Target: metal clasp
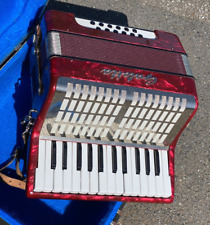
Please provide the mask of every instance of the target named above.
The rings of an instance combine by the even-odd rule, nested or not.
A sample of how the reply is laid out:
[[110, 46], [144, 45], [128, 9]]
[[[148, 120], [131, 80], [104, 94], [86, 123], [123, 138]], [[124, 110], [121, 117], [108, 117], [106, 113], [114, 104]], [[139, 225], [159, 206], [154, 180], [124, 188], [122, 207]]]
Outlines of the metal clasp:
[[40, 47], [42, 40], [42, 34], [41, 29], [39, 25], [37, 25], [36, 28], [35, 34], [33, 36], [34, 52], [36, 54], [37, 62], [38, 79], [39, 85], [38, 89], [38, 93], [40, 96], [43, 92], [43, 85], [41, 77], [42, 79], [42, 77], [40, 61]]
[[32, 113], [34, 112], [37, 113], [39, 112], [35, 109], [31, 109], [29, 112], [29, 113], [30, 114], [25, 116], [24, 120], [21, 121], [21, 125], [25, 126], [25, 130], [22, 134], [22, 136], [24, 144], [25, 145], [27, 144], [28, 138], [32, 127], [33, 127], [35, 120], [36, 119], [32, 117]]

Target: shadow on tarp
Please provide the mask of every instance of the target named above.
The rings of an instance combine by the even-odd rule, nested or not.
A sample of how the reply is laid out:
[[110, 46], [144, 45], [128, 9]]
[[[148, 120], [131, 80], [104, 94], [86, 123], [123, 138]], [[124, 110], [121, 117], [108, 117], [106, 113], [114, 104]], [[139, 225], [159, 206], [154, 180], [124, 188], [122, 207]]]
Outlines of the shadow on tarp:
[[[0, 206], [2, 210], [7, 212], [9, 210], [10, 214], [18, 223], [22, 224], [41, 225], [48, 224], [52, 225], [63, 224], [75, 224], [79, 225], [86, 224], [90, 224], [94, 225], [100, 224], [104, 224], [107, 218], [113, 209], [117, 202], [101, 202], [81, 201], [59, 200], [46, 200], [48, 205], [45, 204], [44, 200], [26, 199], [24, 191], [9, 187], [6, 184], [0, 183], [0, 187], [1, 193], [5, 193], [0, 195]], [[57, 206], [56, 210], [52, 207]]]

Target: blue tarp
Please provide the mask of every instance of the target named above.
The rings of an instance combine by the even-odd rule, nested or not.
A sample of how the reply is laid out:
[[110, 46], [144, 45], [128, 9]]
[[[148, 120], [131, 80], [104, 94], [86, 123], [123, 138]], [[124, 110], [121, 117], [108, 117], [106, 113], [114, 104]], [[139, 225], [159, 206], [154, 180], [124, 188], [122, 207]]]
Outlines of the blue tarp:
[[[28, 112], [31, 107], [31, 92], [29, 70], [29, 52], [31, 48], [31, 38], [27, 40], [19, 50], [9, 59], [8, 58], [23, 41], [31, 31], [38, 20], [38, 17], [46, 3], [46, 0], [25, 0], [7, 1], [1, 0], [0, 17], [0, 64], [8, 59], [0, 71], [0, 113], [1, 117], [0, 128], [0, 166], [7, 160], [16, 146], [21, 144], [21, 129], [20, 122]], [[122, 202], [97, 202], [81, 201], [59, 200], [39, 200], [27, 199], [24, 191], [13, 188], [1, 182], [0, 183], [0, 217], [10, 224], [30, 224], [34, 225], [49, 224], [110, 224]], [[9, 168], [8, 173], [13, 173], [15, 168], [14, 164]]]

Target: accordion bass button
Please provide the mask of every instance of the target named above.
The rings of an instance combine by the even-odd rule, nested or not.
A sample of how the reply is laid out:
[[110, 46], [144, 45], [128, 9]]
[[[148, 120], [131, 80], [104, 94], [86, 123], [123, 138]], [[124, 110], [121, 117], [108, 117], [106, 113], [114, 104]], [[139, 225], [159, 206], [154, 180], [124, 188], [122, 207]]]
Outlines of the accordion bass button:
[[122, 166], [122, 148], [120, 146], [116, 146], [117, 160], [117, 169], [115, 177], [116, 175], [115, 189], [115, 193], [113, 194], [118, 195], [122, 195], [124, 191], [123, 177]]
[[98, 146], [95, 144], [93, 144], [92, 147], [92, 159], [93, 163], [92, 166], [92, 170], [89, 174], [90, 181], [89, 182], [89, 194], [96, 194], [98, 191]]

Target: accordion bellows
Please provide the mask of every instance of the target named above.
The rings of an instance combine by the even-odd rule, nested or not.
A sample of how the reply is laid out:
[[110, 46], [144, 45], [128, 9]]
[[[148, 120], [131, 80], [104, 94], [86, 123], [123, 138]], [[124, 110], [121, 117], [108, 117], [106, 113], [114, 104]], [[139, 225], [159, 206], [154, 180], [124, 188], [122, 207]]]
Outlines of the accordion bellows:
[[[195, 85], [189, 65], [186, 54], [178, 38], [173, 34], [160, 31], [148, 31], [77, 18], [73, 14], [57, 11], [47, 11], [41, 24], [43, 38], [40, 50], [40, 61], [42, 77], [44, 88], [42, 106], [36, 121], [31, 137], [27, 189], [27, 196], [33, 198], [46, 198], [94, 200], [133, 201], [171, 203], [174, 197], [174, 149], [179, 136], [195, 113], [198, 103]], [[35, 94], [34, 108], [41, 97]]]

